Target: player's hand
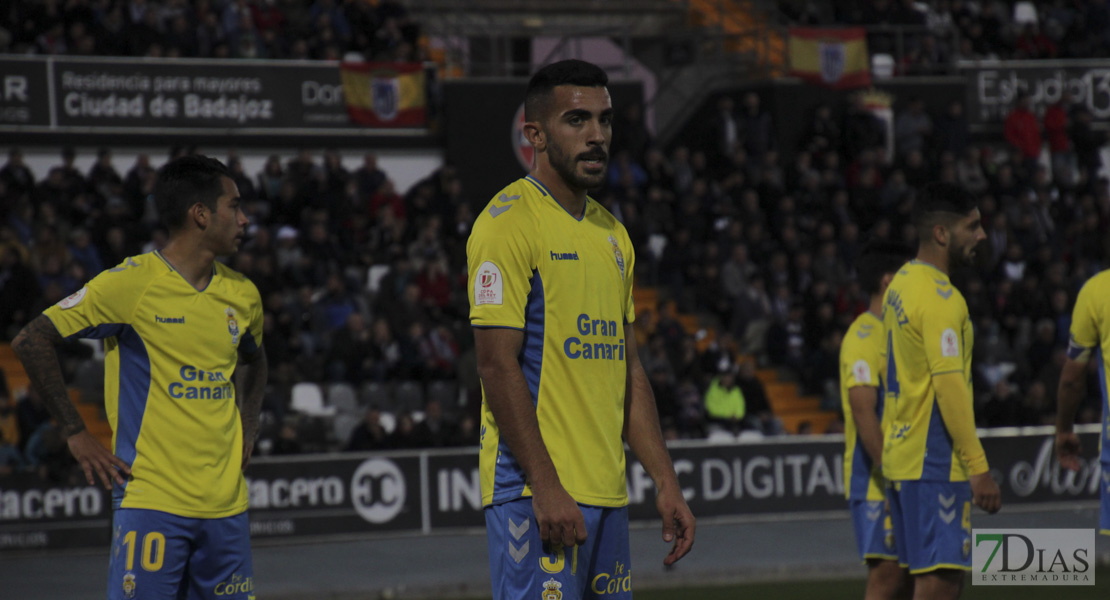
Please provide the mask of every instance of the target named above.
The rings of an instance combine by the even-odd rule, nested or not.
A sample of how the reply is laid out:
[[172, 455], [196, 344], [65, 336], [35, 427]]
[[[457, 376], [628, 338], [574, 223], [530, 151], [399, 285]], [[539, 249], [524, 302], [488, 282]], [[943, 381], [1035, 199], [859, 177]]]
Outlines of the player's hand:
[[1080, 467], [1079, 457], [1081, 453], [1081, 445], [1077, 434], [1073, 432], [1056, 433], [1055, 446], [1058, 461], [1060, 466], [1071, 471], [1078, 471]]
[[537, 520], [540, 537], [545, 548], [557, 545], [568, 547], [583, 544], [587, 538], [587, 533], [583, 515], [577, 503], [561, 485], [557, 483], [550, 487], [540, 490], [533, 487], [533, 510]]
[[656, 505], [662, 519], [662, 530], [664, 542], [669, 543], [673, 540], [674, 544], [664, 560], [664, 565], [671, 566], [686, 555], [691, 550], [694, 543], [696, 526], [695, 519], [684, 498], [680, 489], [676, 486], [672, 489], [660, 492], [656, 498]]
[[991, 514], [996, 513], [1001, 507], [1001, 495], [999, 487], [989, 472], [989, 471], [975, 475], [969, 477], [973, 498], [973, 503], [987, 512]]
[[111, 489], [113, 481], [122, 486], [125, 482], [124, 475], [131, 475], [130, 467], [121, 459], [113, 454], [106, 448], [86, 429], [69, 437], [67, 443], [70, 451], [81, 467], [84, 472], [89, 485], [95, 485], [94, 473], [106, 489]]

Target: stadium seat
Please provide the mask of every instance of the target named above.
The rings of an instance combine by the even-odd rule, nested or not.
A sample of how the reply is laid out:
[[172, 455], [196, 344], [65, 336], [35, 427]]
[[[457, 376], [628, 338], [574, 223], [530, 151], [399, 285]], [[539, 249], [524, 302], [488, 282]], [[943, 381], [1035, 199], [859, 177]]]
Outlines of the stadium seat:
[[346, 446], [350, 440], [352, 432], [359, 424], [361, 420], [357, 415], [340, 413], [333, 419], [333, 432], [336, 442], [341, 448]]
[[354, 389], [350, 384], [344, 383], [335, 383], [328, 386], [327, 404], [341, 414], [355, 414], [359, 412], [358, 406], [357, 395]]
[[291, 409], [307, 416], [319, 417], [324, 416], [333, 416], [336, 412], [335, 408], [324, 405], [324, 397], [319, 385], [305, 382], [294, 385], [292, 389]]
[[1033, 1], [1019, 1], [1014, 4], [1013, 13], [1013, 22], [1018, 25], [1032, 24], [1036, 25], [1039, 21], [1036, 7]]
[[362, 385], [359, 398], [360, 404], [364, 407], [375, 406], [382, 409], [390, 408], [391, 402], [391, 395], [388, 386], [378, 382], [367, 382]]
[[406, 381], [399, 384], [395, 391], [393, 406], [397, 411], [404, 412], [411, 412], [423, 409], [424, 403], [424, 391], [421, 384], [413, 381]]
[[445, 413], [452, 414], [456, 412], [459, 408], [459, 400], [456, 386], [453, 382], [445, 381], [432, 381], [427, 386], [427, 393], [425, 401], [438, 400]]
[[896, 64], [894, 58], [890, 54], [880, 53], [873, 55], [871, 60], [872, 66], [872, 75], [877, 79], [888, 79], [894, 77]]
[[381, 412], [379, 421], [386, 434], [392, 434], [396, 428], [396, 418], [394, 414], [390, 412]]

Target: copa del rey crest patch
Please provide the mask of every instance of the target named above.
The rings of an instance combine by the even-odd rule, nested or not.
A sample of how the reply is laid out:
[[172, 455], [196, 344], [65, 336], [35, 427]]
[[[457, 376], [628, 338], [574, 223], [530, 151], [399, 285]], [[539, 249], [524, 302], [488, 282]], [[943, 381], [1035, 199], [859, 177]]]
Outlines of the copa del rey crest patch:
[[477, 269], [474, 282], [474, 305], [477, 306], [489, 304], [494, 305], [503, 305], [503, 285], [502, 274], [498, 266], [490, 261], [485, 261]]

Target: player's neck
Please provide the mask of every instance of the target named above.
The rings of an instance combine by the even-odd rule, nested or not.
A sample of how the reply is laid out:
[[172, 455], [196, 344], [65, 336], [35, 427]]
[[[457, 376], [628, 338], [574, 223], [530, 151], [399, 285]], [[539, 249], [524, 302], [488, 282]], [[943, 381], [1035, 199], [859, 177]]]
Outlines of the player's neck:
[[868, 310], [871, 314], [877, 318], [882, 319], [882, 312], [883, 294], [875, 294], [870, 297], [870, 300]]
[[586, 190], [575, 190], [568, 186], [563, 179], [549, 166], [539, 164], [531, 171], [530, 175], [542, 183], [552, 195], [554, 200], [575, 218], [582, 218], [587, 196]]
[[928, 263], [947, 275], [949, 274], [948, 256], [945, 249], [931, 245], [923, 245], [919, 250], [916, 259], [919, 262]]
[[212, 279], [212, 267], [215, 257], [213, 253], [201, 247], [195, 240], [191, 240], [186, 237], [178, 237], [170, 241], [160, 252], [163, 258], [191, 285], [198, 290], [204, 290]]

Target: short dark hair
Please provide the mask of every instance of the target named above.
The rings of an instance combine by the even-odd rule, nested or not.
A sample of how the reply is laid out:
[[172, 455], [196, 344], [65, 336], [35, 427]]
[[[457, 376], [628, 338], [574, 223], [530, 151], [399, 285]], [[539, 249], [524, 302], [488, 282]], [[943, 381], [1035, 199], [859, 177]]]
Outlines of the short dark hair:
[[529, 82], [525, 96], [525, 121], [539, 121], [546, 117], [547, 101], [555, 87], [562, 85], [570, 85], [588, 87], [605, 87], [608, 83], [608, 76], [602, 69], [591, 63], [575, 59], [569, 59], [546, 65], [534, 74]]
[[921, 237], [936, 224], [942, 221], [949, 222], [953, 219], [963, 217], [978, 207], [977, 199], [971, 192], [956, 184], [941, 182], [927, 184], [917, 195], [912, 213], [912, 221]]
[[189, 209], [197, 203], [202, 203], [215, 212], [219, 197], [224, 193], [222, 177], [232, 178], [231, 173], [219, 160], [201, 155], [193, 155], [180, 157], [169, 162], [159, 170], [153, 193], [155, 203], [162, 222], [170, 232], [175, 232], [184, 225]]
[[865, 245], [858, 258], [856, 268], [858, 281], [862, 290], [869, 295], [880, 293], [882, 279], [884, 275], [895, 272], [913, 256], [912, 250], [906, 245], [900, 242], [881, 240], [874, 240]]

